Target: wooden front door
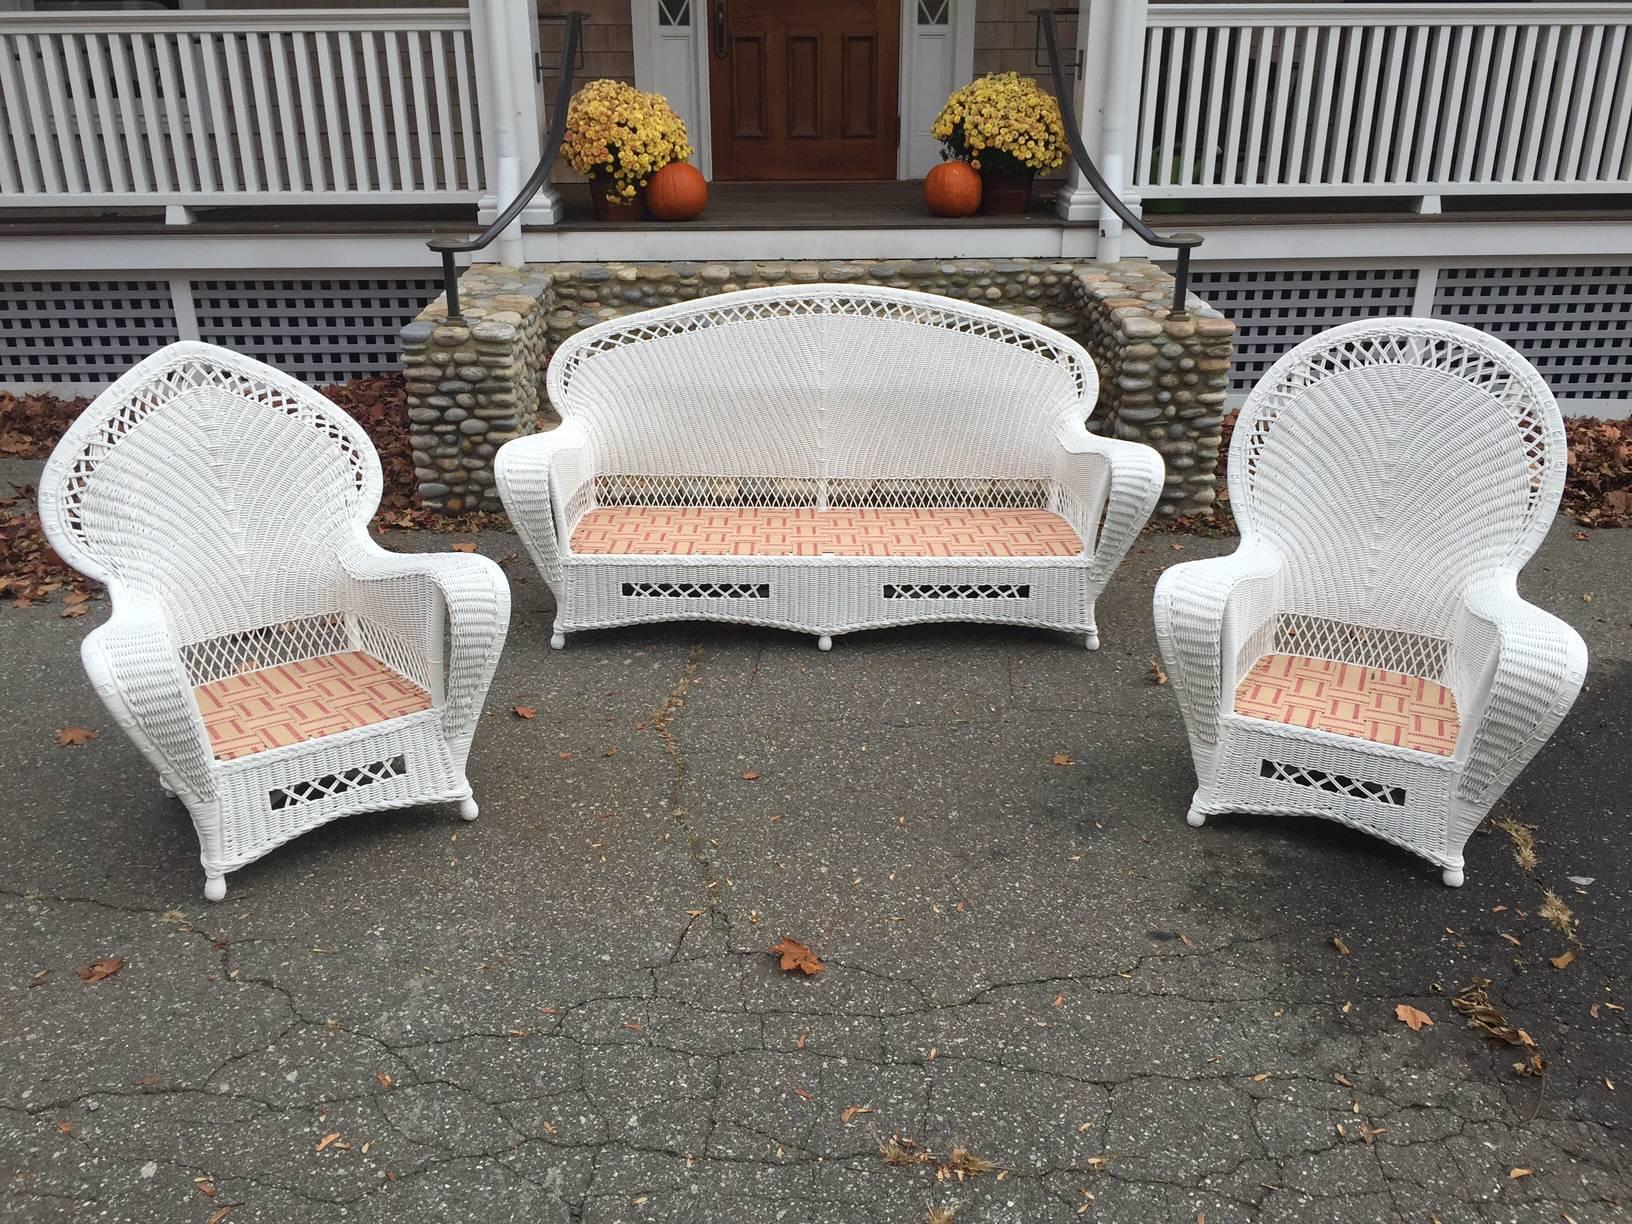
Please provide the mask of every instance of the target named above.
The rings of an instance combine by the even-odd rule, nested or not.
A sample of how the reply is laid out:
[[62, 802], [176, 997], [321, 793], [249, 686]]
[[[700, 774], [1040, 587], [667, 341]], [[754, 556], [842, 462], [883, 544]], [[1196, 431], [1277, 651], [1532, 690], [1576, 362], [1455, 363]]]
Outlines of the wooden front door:
[[716, 180], [888, 180], [896, 177], [898, 132], [899, 0], [709, 0], [713, 160]]

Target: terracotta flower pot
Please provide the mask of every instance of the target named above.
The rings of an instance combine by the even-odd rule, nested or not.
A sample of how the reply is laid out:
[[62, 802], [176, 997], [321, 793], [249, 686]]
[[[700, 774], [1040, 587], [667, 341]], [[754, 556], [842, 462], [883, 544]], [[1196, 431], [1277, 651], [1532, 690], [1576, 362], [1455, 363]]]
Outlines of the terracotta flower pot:
[[608, 199], [608, 193], [613, 190], [613, 178], [607, 175], [596, 175], [589, 180], [594, 214], [598, 221], [634, 222], [647, 220], [649, 215], [643, 191], [638, 191], [634, 197], [623, 197], [617, 200]]
[[1028, 211], [1035, 171], [1011, 172], [986, 170], [980, 170], [983, 186], [980, 213], [984, 215], [1021, 215]]

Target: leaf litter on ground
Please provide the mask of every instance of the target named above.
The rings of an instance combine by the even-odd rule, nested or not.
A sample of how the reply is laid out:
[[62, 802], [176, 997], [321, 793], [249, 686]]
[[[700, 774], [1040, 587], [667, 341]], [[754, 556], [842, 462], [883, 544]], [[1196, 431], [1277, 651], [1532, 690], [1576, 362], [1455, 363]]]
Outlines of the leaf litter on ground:
[[1512, 1064], [1519, 1075], [1531, 1076], [1545, 1074], [1546, 1064], [1538, 1044], [1528, 1032], [1512, 1024], [1491, 1002], [1489, 995], [1491, 978], [1474, 978], [1451, 1001], [1454, 1008], [1468, 1018], [1468, 1025], [1490, 1038], [1521, 1049], [1527, 1053], [1523, 1061]]

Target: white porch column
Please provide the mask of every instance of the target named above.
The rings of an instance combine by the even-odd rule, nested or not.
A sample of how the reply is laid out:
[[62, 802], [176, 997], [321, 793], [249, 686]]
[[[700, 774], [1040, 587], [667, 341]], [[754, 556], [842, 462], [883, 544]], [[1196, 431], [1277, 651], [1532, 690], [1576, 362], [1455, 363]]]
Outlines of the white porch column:
[[[1078, 105], [1079, 122], [1087, 148], [1114, 193], [1135, 206], [1138, 198], [1129, 188], [1135, 133], [1133, 126], [1142, 79], [1148, 0], [1091, 0], [1079, 22], [1078, 43], [1084, 62]], [[1123, 222], [1108, 209], [1102, 210], [1096, 194], [1074, 166], [1067, 188], [1057, 197], [1057, 212], [1069, 220], [1100, 219], [1099, 259], [1119, 259]]]
[[[542, 107], [534, 67], [538, 37], [537, 0], [470, 0], [486, 182], [478, 213], [478, 219], [486, 223], [513, 200], [541, 155]], [[495, 257], [502, 263], [518, 266], [521, 262], [521, 224], [550, 225], [562, 219], [559, 195], [547, 183], [498, 241]]]

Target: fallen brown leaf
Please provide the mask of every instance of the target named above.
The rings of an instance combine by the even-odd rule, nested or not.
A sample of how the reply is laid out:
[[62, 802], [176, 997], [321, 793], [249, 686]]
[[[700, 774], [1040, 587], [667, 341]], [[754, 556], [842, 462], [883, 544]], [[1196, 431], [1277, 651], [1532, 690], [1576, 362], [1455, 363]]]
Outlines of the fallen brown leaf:
[[1072, 757], [1064, 753], [1055, 753], [1051, 758], [1051, 762], [1054, 766], [1061, 767], [1069, 766], [1073, 764]]
[[57, 741], [60, 746], [83, 746], [98, 737], [100, 733], [95, 730], [79, 726], [73, 726], [60, 729], [57, 734]]
[[66, 1136], [72, 1133], [73, 1127], [73, 1123], [69, 1120], [59, 1120], [56, 1124], [57, 1128], [62, 1135]]
[[1533, 1169], [1526, 1167], [1516, 1167], [1509, 1170], [1508, 1178], [1515, 1180], [1533, 1175]]
[[1341, 937], [1335, 935], [1331, 937], [1331, 943], [1340, 955], [1345, 956], [1350, 955], [1350, 949]]
[[1420, 1031], [1424, 1026], [1431, 1026], [1435, 1023], [1430, 1015], [1416, 1008], [1405, 1004], [1401, 1004], [1396, 1006], [1395, 1013], [1397, 1019], [1404, 1023], [1414, 1032]]
[[751, 781], [759, 780], [760, 774], [756, 771], [748, 770], [741, 773], [742, 780]]
[[451, 547], [452, 551], [463, 553], [475, 553], [477, 545], [471, 542], [452, 543]]
[[526, 720], [533, 720], [536, 716], [536, 709], [532, 707], [520, 705], [513, 707], [513, 712], [518, 718]]
[[814, 1095], [807, 1090], [799, 1086], [794, 1086], [793, 1091], [799, 1098], [807, 1102], [814, 1100]]
[[111, 958], [105, 957], [94, 960], [90, 965], [81, 967], [77, 971], [79, 976], [88, 983], [101, 981], [119, 972], [125, 966], [125, 961], [121, 958]]
[[229, 1212], [233, 1209], [233, 1205], [225, 1205], [214, 1212], [206, 1219], [206, 1224], [220, 1224], [227, 1216]]
[[213, 1182], [206, 1178], [195, 1178], [195, 1186], [201, 1194], [208, 1198], [214, 1198], [217, 1192], [217, 1190]]
[[848, 1124], [856, 1117], [877, 1112], [874, 1107], [866, 1106], [850, 1106], [841, 1112], [841, 1124]]
[[1491, 1004], [1488, 993], [1491, 982], [1488, 978], [1475, 978], [1462, 991], [1452, 998], [1452, 1006], [1468, 1018], [1469, 1025], [1494, 1039], [1527, 1051], [1526, 1059], [1512, 1065], [1518, 1074], [1528, 1076], [1545, 1074], [1546, 1064], [1538, 1045], [1528, 1032], [1513, 1025]]
[[315, 1151], [320, 1153], [333, 1144], [340, 1138], [340, 1132], [330, 1132], [322, 1137], [316, 1147]]
[[393, 1077], [388, 1074], [383, 1072], [378, 1072], [375, 1077], [381, 1086], [385, 1088], [391, 1088], [394, 1082]]
[[1565, 969], [1576, 960], [1578, 954], [1576, 950], [1572, 948], [1557, 956], [1550, 958], [1550, 961], [1556, 969]]
[[784, 937], [780, 942], [769, 949], [771, 954], [779, 956], [779, 967], [783, 972], [801, 971], [808, 977], [825, 971], [825, 965], [813, 952], [809, 947], [789, 937]]
[[1159, 686], [1164, 686], [1168, 684], [1169, 680], [1168, 674], [1162, 668], [1159, 660], [1153, 656], [1150, 660], [1150, 666], [1147, 678], [1152, 685]]

